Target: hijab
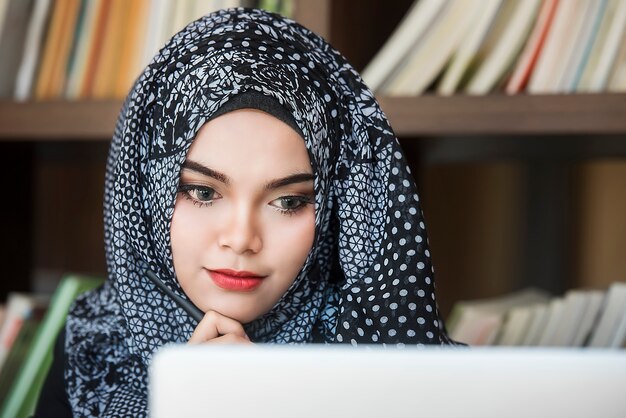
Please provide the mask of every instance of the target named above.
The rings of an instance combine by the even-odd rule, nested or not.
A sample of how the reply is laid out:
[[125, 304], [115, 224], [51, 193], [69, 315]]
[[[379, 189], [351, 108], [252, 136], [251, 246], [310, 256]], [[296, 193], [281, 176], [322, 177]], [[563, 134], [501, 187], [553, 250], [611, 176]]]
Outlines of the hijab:
[[420, 203], [412, 175], [395, 135], [373, 95], [344, 57], [318, 36], [289, 19], [258, 10], [238, 8], [219, 11], [192, 22], [165, 45], [140, 76], [124, 102], [114, 132], [106, 168], [104, 204], [105, 243], [108, 277], [104, 286], [77, 299], [69, 314], [66, 327], [67, 366], [65, 374], [70, 402], [76, 416], [144, 416], [147, 412], [147, 367], [154, 352], [163, 344], [188, 341], [197, 323], [150, 282], [144, 272], [151, 269], [174, 292], [185, 297], [177, 281], [172, 260], [170, 229], [181, 168], [194, 137], [203, 124], [226, 111], [244, 107], [257, 107], [291, 124], [303, 136], [315, 178], [315, 240], [303, 267], [288, 291], [267, 314], [244, 326], [252, 342], [296, 344], [314, 342], [400, 346], [453, 343], [446, 334], [435, 300], [433, 273]]

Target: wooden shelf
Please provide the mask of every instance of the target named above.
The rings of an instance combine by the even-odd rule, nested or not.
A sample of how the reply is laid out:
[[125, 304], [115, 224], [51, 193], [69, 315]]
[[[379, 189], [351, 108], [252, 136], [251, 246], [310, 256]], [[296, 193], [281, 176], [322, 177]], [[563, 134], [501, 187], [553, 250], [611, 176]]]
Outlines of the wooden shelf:
[[122, 102], [117, 100], [105, 101], [48, 101], [19, 103], [10, 101], [0, 101], [0, 140], [77, 140], [81, 141], [100, 140], [110, 140]]
[[[438, 96], [423, 96], [412, 98], [381, 98], [380, 102], [398, 137], [411, 137], [457, 135], [462, 136], [485, 135], [626, 135], [626, 94], [579, 94], [577, 95], [530, 95], [508, 96], [503, 95], [442, 97]], [[0, 103], [0, 140], [110, 140], [118, 113], [121, 106], [121, 101], [90, 101], [82, 102], [54, 101], [18, 103], [6, 101]]]
[[415, 98], [381, 98], [380, 103], [388, 117], [397, 136], [494, 135], [549, 135], [626, 134], [626, 94], [596, 94], [548, 95], [526, 95], [508, 96], [504, 95], [443, 97], [439, 96], [423, 96]]

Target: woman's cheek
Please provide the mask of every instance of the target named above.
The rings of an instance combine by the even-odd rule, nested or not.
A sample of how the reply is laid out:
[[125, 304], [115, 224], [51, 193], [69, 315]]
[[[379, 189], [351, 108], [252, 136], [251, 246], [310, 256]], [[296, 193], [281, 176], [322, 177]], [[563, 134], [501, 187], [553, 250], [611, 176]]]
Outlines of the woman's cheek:
[[307, 208], [300, 213], [290, 216], [279, 214], [281, 219], [275, 222], [274, 226], [268, 230], [271, 235], [271, 240], [279, 253], [284, 257], [303, 263], [311, 248], [313, 243], [315, 231], [314, 211]]
[[201, 209], [194, 206], [191, 202], [183, 200], [176, 203], [170, 232], [172, 249], [175, 269], [178, 270], [192, 260], [198, 251], [198, 247], [202, 244], [200, 241], [204, 235], [202, 224], [202, 217], [198, 215]]

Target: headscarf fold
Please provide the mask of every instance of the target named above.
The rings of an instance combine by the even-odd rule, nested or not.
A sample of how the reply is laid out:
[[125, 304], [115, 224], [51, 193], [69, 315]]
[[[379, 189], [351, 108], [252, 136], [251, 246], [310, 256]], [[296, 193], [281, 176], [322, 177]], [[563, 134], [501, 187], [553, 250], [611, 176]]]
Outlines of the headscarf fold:
[[258, 10], [240, 8], [219, 11], [191, 23], [168, 42], [139, 77], [123, 105], [112, 140], [105, 179], [104, 214], [108, 280], [104, 286], [79, 298], [71, 308], [66, 327], [67, 389], [75, 416], [144, 416], [147, 412], [147, 367], [154, 352], [168, 342], [187, 342], [196, 325], [192, 318], [158, 290], [145, 276], [146, 269], [152, 269], [175, 293], [185, 296], [177, 281], [172, 260], [170, 229], [181, 168], [197, 131], [233, 99], [248, 95], [262, 95], [291, 115], [309, 153], [315, 180], [315, 241], [303, 267], [291, 287], [269, 313], [244, 326], [253, 342], [276, 343], [306, 343], [311, 342], [365, 344], [378, 343], [397, 346], [450, 343], [437, 310], [432, 270], [422, 212], [410, 170], [392, 130], [373, 95], [344, 57], [318, 36], [289, 19]]

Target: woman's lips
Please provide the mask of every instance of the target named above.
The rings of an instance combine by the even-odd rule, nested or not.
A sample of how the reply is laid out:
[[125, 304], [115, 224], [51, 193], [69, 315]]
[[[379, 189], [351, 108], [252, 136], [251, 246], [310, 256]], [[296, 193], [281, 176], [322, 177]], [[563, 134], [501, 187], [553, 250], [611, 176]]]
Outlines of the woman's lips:
[[245, 271], [238, 271], [221, 269], [219, 270], [208, 270], [210, 276], [214, 283], [219, 287], [226, 290], [237, 291], [249, 291], [259, 287], [265, 277], [254, 273]]

